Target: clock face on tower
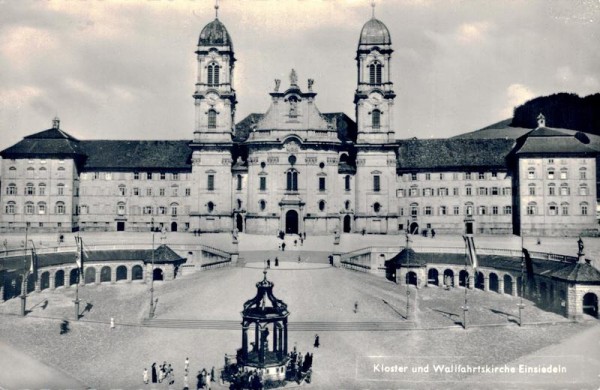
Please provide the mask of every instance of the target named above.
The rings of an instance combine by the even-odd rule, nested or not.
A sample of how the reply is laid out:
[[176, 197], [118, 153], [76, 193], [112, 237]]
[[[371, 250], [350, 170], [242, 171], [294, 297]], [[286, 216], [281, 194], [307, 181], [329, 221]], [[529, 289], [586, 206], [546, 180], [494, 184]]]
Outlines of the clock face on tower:
[[206, 97], [207, 101], [209, 105], [213, 106], [217, 103], [218, 99], [218, 95], [214, 93], [209, 93]]
[[380, 94], [375, 92], [370, 94], [368, 99], [371, 104], [376, 105], [380, 104], [383, 100], [383, 96]]

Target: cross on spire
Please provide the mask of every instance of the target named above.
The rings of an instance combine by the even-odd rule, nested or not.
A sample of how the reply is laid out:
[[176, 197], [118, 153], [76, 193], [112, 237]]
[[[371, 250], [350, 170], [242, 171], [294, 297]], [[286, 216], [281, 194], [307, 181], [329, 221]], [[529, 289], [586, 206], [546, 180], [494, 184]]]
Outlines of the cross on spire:
[[215, 18], [218, 19], [219, 2], [219, 0], [215, 0], [215, 7], [214, 5], [215, 11]]
[[372, 13], [372, 18], [375, 18], [375, 9], [376, 5], [375, 0], [373, 0], [371, 1]]

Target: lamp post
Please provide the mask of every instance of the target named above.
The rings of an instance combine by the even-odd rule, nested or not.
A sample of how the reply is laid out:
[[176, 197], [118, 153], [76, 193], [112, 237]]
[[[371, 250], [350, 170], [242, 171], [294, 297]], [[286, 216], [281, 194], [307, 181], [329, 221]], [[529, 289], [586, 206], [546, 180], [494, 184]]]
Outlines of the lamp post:
[[[519, 326], [522, 326], [522, 312], [524, 308], [523, 300], [524, 290], [524, 277], [523, 279], [524, 273], [524, 255], [523, 251], [524, 245], [523, 240], [524, 242], [523, 232], [521, 232], [521, 242], [522, 250], [521, 257], [522, 255], [521, 264], [521, 285], [520, 298], [518, 306], [519, 312]], [[517, 284], [517, 289], [518, 287], [518, 282]]]
[[150, 291], [150, 302], [149, 319], [152, 319], [154, 315], [154, 299], [153, 294], [154, 290], [153, 286], [154, 274], [154, 255], [155, 257], [154, 250], [155, 252], [154, 245], [154, 218], [151, 218], [152, 243], [151, 264], [152, 264], [151, 271], [150, 280], [151, 278]]

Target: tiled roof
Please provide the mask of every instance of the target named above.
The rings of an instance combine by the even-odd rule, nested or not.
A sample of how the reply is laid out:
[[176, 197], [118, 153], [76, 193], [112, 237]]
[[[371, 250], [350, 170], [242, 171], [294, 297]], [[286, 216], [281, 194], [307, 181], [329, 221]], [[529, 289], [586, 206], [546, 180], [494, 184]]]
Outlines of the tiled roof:
[[81, 145], [87, 156], [83, 169], [84, 171], [108, 169], [147, 170], [171, 169], [180, 170], [191, 170], [191, 159], [192, 151], [187, 140], [162, 140], [158, 141], [148, 140], [91, 140], [89, 141], [81, 141]]
[[517, 140], [518, 146], [515, 151], [516, 155], [523, 154], [586, 154], [593, 155], [597, 153], [595, 150], [583, 143], [580, 139], [590, 141], [587, 137], [583, 138], [576, 132], [568, 133], [561, 129], [556, 129], [544, 127], [535, 129], [521, 137]]
[[589, 283], [596, 284], [600, 284], [600, 271], [599, 271], [588, 263], [572, 263], [566, 265], [559, 270], [552, 273], [552, 277], [559, 279], [564, 280], [571, 282]]
[[450, 139], [429, 139], [423, 140], [419, 139], [405, 140], [401, 141], [398, 150], [398, 171], [425, 170], [456, 169], [464, 170], [470, 168], [492, 168], [501, 169], [507, 166], [506, 157], [515, 144], [514, 140], [508, 139], [463, 139], [454, 138]]
[[391, 267], [397, 269], [401, 267], [406, 268], [420, 267], [425, 266], [429, 259], [430, 254], [426, 253], [417, 253], [411, 248], [404, 248], [400, 253], [385, 262], [385, 267]]
[[42, 157], [55, 156], [78, 158], [83, 155], [79, 141], [62, 130], [53, 128], [27, 136], [14, 145], [0, 152], [0, 155], [4, 158], [20, 158], [34, 156]]

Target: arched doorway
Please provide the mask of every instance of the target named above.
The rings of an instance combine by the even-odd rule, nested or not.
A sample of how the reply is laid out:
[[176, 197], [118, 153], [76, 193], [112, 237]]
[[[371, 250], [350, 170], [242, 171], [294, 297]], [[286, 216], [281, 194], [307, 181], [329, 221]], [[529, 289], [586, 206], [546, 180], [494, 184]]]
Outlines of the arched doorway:
[[27, 278], [27, 293], [31, 293], [31, 292], [35, 291], [36, 283], [36, 275], [34, 274], [29, 274]]
[[116, 270], [116, 281], [122, 280], [126, 280], [127, 278], [127, 270], [126, 266], [122, 265], [120, 266], [118, 266]]
[[583, 296], [583, 313], [586, 314], [590, 315], [597, 318], [598, 314], [598, 298], [596, 294], [592, 293], [588, 293]]
[[411, 271], [406, 274], [406, 284], [411, 285], [417, 286], [417, 276], [415, 272]]
[[49, 288], [49, 283], [50, 275], [48, 271], [42, 273], [41, 277], [40, 290], [44, 290]]
[[479, 272], [476, 273], [475, 284], [475, 288], [484, 290], [484, 277], [483, 273]]
[[110, 282], [111, 280], [111, 270], [109, 266], [103, 266], [100, 273], [100, 282]]
[[414, 222], [410, 224], [410, 233], [413, 234], [418, 234], [419, 230], [419, 227], [417, 223], [415, 222]]
[[161, 281], [164, 280], [163, 272], [162, 269], [158, 268], [155, 268], [153, 271], [153, 280], [157, 281]]
[[463, 287], [467, 287], [468, 283], [469, 276], [468, 271], [464, 270], [461, 270], [459, 274], [459, 286]]
[[499, 281], [498, 276], [494, 273], [490, 273], [489, 276], [489, 289], [492, 291], [500, 293], [499, 288]]
[[236, 217], [236, 227], [238, 231], [239, 232], [243, 232], [243, 219], [241, 214], [237, 214]]
[[507, 294], [512, 294], [513, 284], [513, 280], [511, 276], [509, 275], [504, 275], [504, 293]]
[[85, 279], [84, 279], [86, 284], [95, 282], [96, 271], [94, 267], [89, 267], [85, 269]]
[[428, 274], [428, 284], [437, 285], [438, 285], [438, 273], [437, 269], [431, 268], [433, 269], [429, 269]]
[[297, 211], [293, 210], [290, 210], [286, 212], [286, 218], [285, 216], [286, 222], [286, 234], [298, 234], [298, 215]]
[[447, 286], [454, 287], [454, 274], [452, 270], [450, 269], [446, 269], [444, 272], [444, 284]]
[[64, 286], [64, 278], [65, 274], [63, 270], [58, 270], [55, 274], [55, 288], [57, 288], [63, 286]]
[[69, 286], [74, 285], [78, 283], [79, 269], [77, 268], [75, 268], [71, 270], [69, 274]]
[[350, 215], [346, 215], [343, 220], [343, 232], [346, 233], [350, 233], [352, 228], [351, 225], [351, 219]]
[[178, 227], [176, 222], [172, 222], [171, 225], [171, 232], [177, 232], [177, 227]]
[[132, 268], [131, 273], [132, 271], [132, 280], [142, 280], [143, 278], [143, 270], [141, 266], [140, 265], [136, 265]]

